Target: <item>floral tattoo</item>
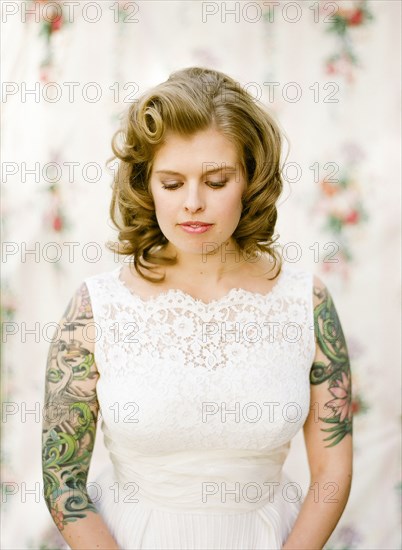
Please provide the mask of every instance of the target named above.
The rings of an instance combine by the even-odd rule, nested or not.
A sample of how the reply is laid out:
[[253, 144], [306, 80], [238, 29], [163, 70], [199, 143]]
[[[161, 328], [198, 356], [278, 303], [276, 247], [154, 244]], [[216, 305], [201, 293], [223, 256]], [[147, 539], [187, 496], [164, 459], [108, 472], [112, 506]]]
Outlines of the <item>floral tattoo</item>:
[[330, 294], [326, 288], [314, 287], [314, 294], [318, 299], [318, 303], [314, 309], [314, 327], [318, 345], [325, 357], [325, 361], [318, 361], [313, 363], [310, 373], [310, 383], [316, 385], [326, 383], [332, 398], [323, 407], [332, 411], [332, 417], [320, 417], [318, 418], [330, 426], [321, 430], [330, 434], [323, 440], [332, 442], [325, 447], [331, 447], [337, 444], [349, 433], [353, 434], [352, 395], [352, 387], [351, 372], [347, 345], [336, 309]]

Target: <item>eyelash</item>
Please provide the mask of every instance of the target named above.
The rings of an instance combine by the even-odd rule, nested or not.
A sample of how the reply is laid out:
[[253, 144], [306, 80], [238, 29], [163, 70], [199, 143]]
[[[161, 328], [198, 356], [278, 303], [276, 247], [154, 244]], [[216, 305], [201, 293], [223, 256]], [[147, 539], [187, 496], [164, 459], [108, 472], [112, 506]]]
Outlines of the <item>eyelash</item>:
[[[211, 183], [211, 187], [215, 189], [218, 189], [224, 187], [224, 186], [228, 181], [229, 180], [225, 180], [221, 182], [205, 182], [207, 183]], [[178, 184], [175, 184], [167, 186], [163, 184], [162, 183], [162, 188], [171, 190], [173, 189], [177, 189]]]

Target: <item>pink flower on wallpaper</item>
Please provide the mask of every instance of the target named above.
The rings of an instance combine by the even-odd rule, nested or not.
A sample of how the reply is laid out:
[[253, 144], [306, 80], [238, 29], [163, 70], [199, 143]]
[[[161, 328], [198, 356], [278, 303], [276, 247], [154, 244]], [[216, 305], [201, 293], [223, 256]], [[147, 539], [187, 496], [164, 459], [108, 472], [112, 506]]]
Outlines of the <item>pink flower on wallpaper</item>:
[[351, 420], [352, 414], [352, 409], [350, 395], [350, 379], [343, 371], [341, 380], [337, 380], [335, 385], [329, 389], [329, 390], [335, 398], [328, 402], [326, 406], [332, 409], [335, 415], [340, 415], [340, 423], [346, 419]]

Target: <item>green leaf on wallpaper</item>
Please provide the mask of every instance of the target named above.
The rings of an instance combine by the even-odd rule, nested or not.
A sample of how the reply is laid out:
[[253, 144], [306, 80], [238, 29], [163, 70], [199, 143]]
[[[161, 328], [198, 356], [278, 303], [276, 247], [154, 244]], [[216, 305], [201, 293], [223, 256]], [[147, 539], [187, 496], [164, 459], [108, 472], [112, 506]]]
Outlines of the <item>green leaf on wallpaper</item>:
[[51, 33], [52, 35], [51, 28], [51, 24], [47, 22], [43, 22], [40, 29], [39, 36], [40, 36], [44, 35], [48, 42], [50, 41]]

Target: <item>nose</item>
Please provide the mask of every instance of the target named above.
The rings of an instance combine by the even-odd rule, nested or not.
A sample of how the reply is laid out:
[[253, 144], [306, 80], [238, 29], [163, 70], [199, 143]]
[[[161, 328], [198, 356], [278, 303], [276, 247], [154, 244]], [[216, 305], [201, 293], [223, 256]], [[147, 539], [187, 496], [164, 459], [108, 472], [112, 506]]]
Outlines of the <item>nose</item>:
[[186, 194], [184, 203], [184, 207], [186, 211], [195, 212], [202, 210], [204, 210], [205, 206], [205, 201], [198, 187], [196, 182], [193, 186], [189, 185]]

